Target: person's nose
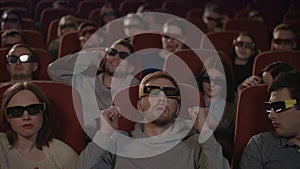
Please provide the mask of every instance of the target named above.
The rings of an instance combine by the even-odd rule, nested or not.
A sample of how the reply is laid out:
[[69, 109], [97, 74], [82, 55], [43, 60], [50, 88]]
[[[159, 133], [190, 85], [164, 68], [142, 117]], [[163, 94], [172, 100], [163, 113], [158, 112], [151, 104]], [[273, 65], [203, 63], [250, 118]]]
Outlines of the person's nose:
[[165, 104], [167, 100], [166, 97], [166, 96], [163, 91], [161, 91], [158, 96], [158, 103], [161, 104]]
[[16, 62], [16, 64], [22, 64], [22, 62], [18, 59]]
[[277, 112], [276, 114], [274, 110], [272, 107], [270, 114], [269, 112], [268, 117], [270, 120], [274, 120], [276, 118]]
[[24, 120], [29, 120], [30, 118], [30, 116], [27, 110], [26, 109], [23, 113], [22, 118]]

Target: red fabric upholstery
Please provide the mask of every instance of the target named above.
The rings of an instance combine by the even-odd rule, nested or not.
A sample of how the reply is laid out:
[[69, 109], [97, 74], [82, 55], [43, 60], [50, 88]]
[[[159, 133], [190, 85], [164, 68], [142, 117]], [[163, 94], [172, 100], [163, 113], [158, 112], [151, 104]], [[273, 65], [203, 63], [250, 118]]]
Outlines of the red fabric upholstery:
[[[232, 63], [231, 58], [224, 54], [225, 53], [214, 51], [215, 50], [195, 49], [191, 50], [187, 49], [185, 50], [181, 50], [169, 55], [165, 61], [163, 69], [174, 76], [178, 82], [185, 83], [191, 83], [193, 77], [189, 76], [192, 72], [194, 76], [195, 75], [202, 69], [205, 59], [212, 56], [217, 56], [221, 58], [227, 63], [230, 68], [232, 68]], [[233, 70], [230, 70], [232, 74], [231, 77], [233, 74]]]
[[93, 10], [93, 9], [100, 8], [106, 3], [105, 1], [93, 0], [86, 0], [82, 1], [78, 1], [80, 2], [77, 4], [76, 12], [76, 16], [80, 17], [81, 18], [85, 18], [87, 19], [89, 15], [89, 12]]
[[40, 30], [45, 38], [47, 35], [48, 28], [52, 20], [61, 18], [61, 17], [69, 14], [75, 16], [74, 13], [75, 13], [72, 9], [60, 8], [55, 9], [51, 7], [49, 8], [47, 8], [42, 11], [39, 22], [40, 22]]
[[80, 40], [79, 40], [77, 31], [72, 31], [74, 32], [70, 32], [66, 34], [65, 34], [62, 36], [59, 44], [58, 57], [62, 57], [68, 54], [71, 54], [76, 52], [80, 50], [81, 49], [80, 44]]
[[281, 61], [286, 63], [293, 67], [295, 69], [300, 70], [300, 51], [265, 51], [267, 52], [263, 52], [256, 56], [253, 66], [253, 70], [252, 74], [257, 75], [259, 75], [263, 68], [269, 64], [270, 64], [276, 61]]
[[230, 19], [224, 24], [223, 29], [225, 31], [232, 31], [249, 32], [254, 38], [256, 42], [257, 47], [261, 50], [264, 51], [269, 50], [269, 39], [268, 41], [269, 36], [267, 26], [266, 24], [257, 20], [249, 19]]
[[137, 51], [149, 48], [156, 48], [160, 49], [162, 48], [161, 35], [159, 34], [147, 33], [143, 33], [145, 34], [139, 34], [134, 36], [133, 38], [133, 42], [132, 42], [135, 49]]
[[234, 141], [234, 147], [232, 161], [232, 169], [238, 169], [239, 161], [243, 152], [244, 148], [249, 140], [252, 136], [261, 132], [266, 131], [272, 129], [271, 121], [268, 119], [267, 114], [264, 107], [264, 102], [269, 101], [269, 95], [267, 91], [267, 84], [262, 84], [264, 85], [260, 85], [247, 88], [242, 91], [240, 96], [238, 102], [236, 117], [236, 121]]

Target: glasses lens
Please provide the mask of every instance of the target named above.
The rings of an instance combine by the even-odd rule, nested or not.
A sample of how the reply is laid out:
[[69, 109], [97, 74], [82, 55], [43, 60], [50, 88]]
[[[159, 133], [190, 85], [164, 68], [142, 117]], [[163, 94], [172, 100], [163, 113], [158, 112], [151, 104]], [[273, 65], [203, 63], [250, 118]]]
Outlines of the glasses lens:
[[253, 49], [254, 48], [254, 44], [249, 42], [245, 42], [244, 45], [246, 48]]
[[273, 39], [273, 42], [276, 44], [284, 44], [291, 45], [295, 42], [294, 41], [293, 39]]
[[45, 110], [45, 104], [41, 103], [42, 104], [36, 104], [28, 105], [26, 108], [26, 109], [30, 115], [34, 115], [39, 113], [43, 113]]
[[116, 56], [118, 53], [119, 57], [119, 58], [124, 59], [129, 56], [129, 53], [125, 52], [119, 52], [118, 50], [111, 48], [107, 48], [106, 50], [108, 55], [111, 56]]
[[122, 59], [124, 59], [130, 55], [126, 52], [119, 52], [119, 57]]
[[111, 48], [107, 48], [106, 50], [108, 55], [113, 56], [117, 56], [115, 55], [119, 52], [115, 49]]
[[77, 24], [71, 23], [68, 24], [60, 25], [61, 30], [62, 29], [69, 28], [73, 28], [74, 27], [75, 29], [76, 25]]
[[250, 42], [236, 41], [235, 46], [249, 48], [249, 49], [253, 49], [255, 45], [254, 44]]
[[87, 29], [89, 30], [84, 30], [81, 34], [81, 36], [84, 36], [89, 33], [90, 34], [92, 34], [96, 32], [96, 29]]
[[267, 113], [270, 113], [272, 108], [272, 106], [270, 102], [266, 102], [264, 103], [265, 105], [265, 109]]
[[19, 58], [18, 56], [12, 55], [7, 55], [7, 63], [16, 63]]
[[221, 78], [213, 78], [209, 80], [212, 82], [214, 82], [214, 84], [219, 85], [224, 85], [225, 84], [225, 80]]
[[163, 87], [163, 90], [166, 96], [168, 97], [175, 96], [179, 96], [179, 89], [174, 87]]
[[151, 94], [156, 95], [160, 93], [160, 89], [159, 91], [160, 87], [158, 86], [144, 86], [144, 94], [149, 95]]
[[32, 56], [29, 55], [23, 55], [19, 56], [19, 58], [20, 62], [25, 63], [30, 61], [30, 57]]
[[202, 82], [210, 83], [210, 79], [207, 75], [203, 75], [201, 81], [202, 79]]
[[24, 107], [20, 106], [16, 106], [12, 107], [9, 107], [5, 109], [6, 115], [9, 117], [13, 117], [11, 118], [17, 117], [21, 117], [24, 111]]

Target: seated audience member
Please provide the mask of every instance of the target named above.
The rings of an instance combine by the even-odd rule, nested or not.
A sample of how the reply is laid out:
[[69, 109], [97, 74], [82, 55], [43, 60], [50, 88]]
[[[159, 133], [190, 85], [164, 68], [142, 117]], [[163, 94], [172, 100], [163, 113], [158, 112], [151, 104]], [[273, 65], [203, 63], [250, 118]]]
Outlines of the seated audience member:
[[246, 78], [252, 75], [252, 70], [255, 57], [259, 52], [259, 51], [256, 46], [255, 41], [252, 35], [246, 32], [242, 32], [234, 39], [233, 44], [233, 54], [232, 58], [234, 75], [234, 89], [236, 90], [239, 84], [243, 82]]
[[[136, 123], [133, 130], [128, 133], [128, 140], [120, 140], [124, 135], [117, 131], [119, 113], [117, 107], [113, 106], [101, 111], [100, 129], [97, 133], [93, 140], [80, 155], [79, 160], [75, 168], [77, 169], [94, 167], [98, 169], [103, 168], [109, 169], [118, 168], [130, 169], [135, 168], [170, 168], [175, 169], [216, 168], [221, 169], [230, 168], [228, 162], [222, 155], [222, 148], [216, 141], [210, 128], [204, 123], [206, 111], [197, 106], [185, 111], [190, 113], [192, 119], [196, 121], [194, 126], [196, 130], [193, 130], [193, 121], [177, 117], [180, 110], [181, 97], [179, 87], [175, 79], [165, 72], [158, 71], [145, 76], [142, 80], [139, 86], [139, 99], [137, 103], [137, 111], [144, 114], [143, 123]], [[135, 158], [119, 155], [122, 154], [131, 154], [131, 152], [137, 153]], [[202, 132], [200, 135], [195, 131]]]
[[[100, 19], [99, 23], [100, 27], [102, 27], [118, 18], [118, 11], [115, 9], [113, 7], [111, 3], [107, 3], [103, 5], [100, 10]], [[105, 28], [100, 28], [103, 29]]]
[[293, 70], [293, 68], [289, 65], [280, 61], [276, 61], [278, 62], [274, 62], [266, 66], [261, 72], [259, 76], [255, 75], [253, 75], [249, 77], [242, 83], [238, 86], [238, 94], [240, 94], [241, 90], [253, 86], [263, 83], [267, 84], [271, 84], [275, 78], [276, 78], [279, 73]]
[[155, 10], [148, 4], [143, 4], [139, 6], [136, 12], [140, 17], [141, 15], [142, 20], [144, 21], [145, 27], [146, 30], [150, 30], [154, 31], [161, 32], [162, 28], [161, 24], [157, 21], [156, 15], [150, 13], [144, 14], [142, 13], [147, 12], [155, 12]]
[[273, 38], [271, 44], [271, 49], [272, 51], [283, 50], [287, 50], [287, 51], [291, 50], [295, 50], [297, 46], [297, 39], [298, 39], [296, 30], [292, 26], [285, 24], [280, 24], [276, 26], [273, 31]]
[[13, 9], [7, 9], [9, 10], [5, 10], [2, 14], [1, 19], [1, 30], [16, 29], [22, 29], [22, 18], [18, 11]]
[[[182, 19], [169, 19], [163, 26], [163, 35], [161, 39], [162, 43], [162, 48], [167, 51], [172, 52], [178, 51], [183, 49], [184, 47], [185, 35], [187, 32], [186, 27]], [[165, 58], [165, 55], [161, 55], [161, 57]]]
[[[96, 131], [98, 127], [95, 119], [99, 118], [97, 111], [107, 108], [112, 105], [112, 97], [114, 93], [132, 83], [138, 83], [138, 80], [134, 78], [131, 74], [134, 70], [134, 67], [129, 56], [134, 53], [134, 48], [127, 40], [118, 40], [109, 48], [107, 48], [103, 59], [104, 54], [100, 54], [92, 50], [85, 53], [78, 53], [60, 58], [49, 65], [48, 70], [49, 77], [53, 80], [67, 83], [74, 86], [79, 92], [81, 96], [83, 108], [83, 115], [85, 130], [90, 137], [92, 137]], [[96, 92], [96, 99], [98, 106], [96, 111], [92, 109], [90, 98], [95, 96]], [[76, 74], [74, 69], [78, 59], [78, 65]], [[85, 72], [89, 70], [89, 75]], [[83, 58], [85, 61], [80, 62]], [[125, 58], [129, 57], [129, 59]]]
[[7, 30], [5, 31], [4, 31], [1, 37], [1, 47], [6, 48], [10, 48], [14, 46], [16, 44], [25, 44], [26, 42], [25, 38], [22, 33], [17, 30]]
[[177, 18], [175, 19], [170, 19], [164, 23], [163, 27], [161, 40], [162, 44], [162, 50], [158, 49], [158, 50], [149, 51], [141, 56], [141, 60], [142, 66], [144, 69], [143, 74], [144, 76], [149, 73], [159, 70], [162, 70], [165, 60], [170, 53], [182, 50], [185, 46], [184, 45], [186, 30], [187, 29], [182, 19]]
[[300, 155], [299, 151], [300, 143], [300, 102], [299, 104], [300, 96], [300, 71], [292, 71], [279, 74], [269, 87], [268, 89], [271, 94], [269, 102], [265, 102], [266, 112], [273, 125], [274, 129], [273, 131], [264, 132], [252, 137], [244, 150], [240, 163], [240, 169], [256, 169], [265, 168], [280, 169], [285, 168], [292, 169], [296, 169], [300, 168]]
[[66, 34], [73, 31], [77, 31], [78, 24], [77, 20], [74, 16], [68, 15], [64, 16], [59, 20], [58, 28], [57, 29], [57, 34], [58, 38], [55, 39], [49, 44], [48, 51], [51, 55], [53, 58], [53, 60], [57, 59], [58, 55], [59, 45], [60, 40], [64, 34]]
[[57, 0], [53, 2], [52, 7], [56, 9], [59, 8], [69, 8], [70, 7], [68, 3], [64, 0]]
[[[223, 148], [225, 157], [230, 161], [231, 160], [233, 145], [233, 141], [236, 109], [234, 103], [234, 95], [232, 83], [232, 79], [229, 67], [225, 62], [217, 57], [210, 57], [205, 60], [203, 69], [197, 76], [198, 85], [199, 89], [203, 94], [204, 101], [205, 103], [205, 107], [209, 108], [211, 112], [212, 120], [215, 121], [213, 128], [215, 129], [214, 134], [216, 138], [221, 144]], [[220, 114], [217, 113], [220, 112]]]
[[129, 13], [124, 17], [123, 24], [125, 34], [129, 41], [132, 43], [132, 41], [133, 35], [141, 33], [144, 31], [145, 31], [145, 24], [143, 20], [140, 15], [135, 14], [133, 13]]
[[82, 22], [78, 27], [78, 34], [80, 42], [81, 48], [85, 48], [96, 47], [103, 46], [103, 41], [104, 41], [103, 37], [99, 36], [97, 36], [98, 34], [96, 33], [98, 29], [98, 26], [90, 22]]
[[229, 20], [229, 18], [222, 10], [222, 8], [220, 4], [214, 2], [210, 2], [205, 5], [204, 12], [202, 16], [202, 19], [203, 21], [207, 26], [210, 32], [217, 32], [222, 31], [223, 24], [227, 21]]
[[0, 168], [12, 169], [23, 168], [34, 169], [41, 168], [72, 169], [78, 159], [78, 155], [71, 147], [59, 140], [50, 137], [49, 117], [48, 110], [49, 103], [38, 87], [29, 82], [19, 82], [9, 88], [4, 95], [1, 106], [1, 110], [2, 124], [4, 128], [4, 133], [0, 133]]
[[37, 71], [38, 67], [37, 59], [35, 54], [31, 48], [27, 45], [23, 44], [16, 44], [11, 48], [6, 56], [7, 68], [7, 70], [10, 76], [10, 80], [11, 82], [24, 81], [32, 80], [32, 78], [33, 72]]
[[264, 22], [265, 20], [261, 12], [254, 10], [250, 11], [248, 14], [248, 18], [260, 21], [260, 22]]

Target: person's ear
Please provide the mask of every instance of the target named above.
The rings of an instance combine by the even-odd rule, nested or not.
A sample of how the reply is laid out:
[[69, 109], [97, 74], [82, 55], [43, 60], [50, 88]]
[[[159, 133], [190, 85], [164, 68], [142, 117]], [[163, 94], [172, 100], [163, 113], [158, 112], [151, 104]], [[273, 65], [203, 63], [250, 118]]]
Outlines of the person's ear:
[[179, 115], [181, 107], [180, 101], [178, 101], [178, 103], [176, 115], [177, 117]]
[[142, 112], [142, 105], [141, 100], [138, 100], [137, 103], [137, 110], [140, 112]]
[[33, 62], [35, 63], [32, 63], [32, 72], [33, 72], [37, 71], [38, 67], [38, 63], [37, 62]]
[[296, 49], [297, 45], [297, 42], [294, 42], [293, 47], [293, 49]]

